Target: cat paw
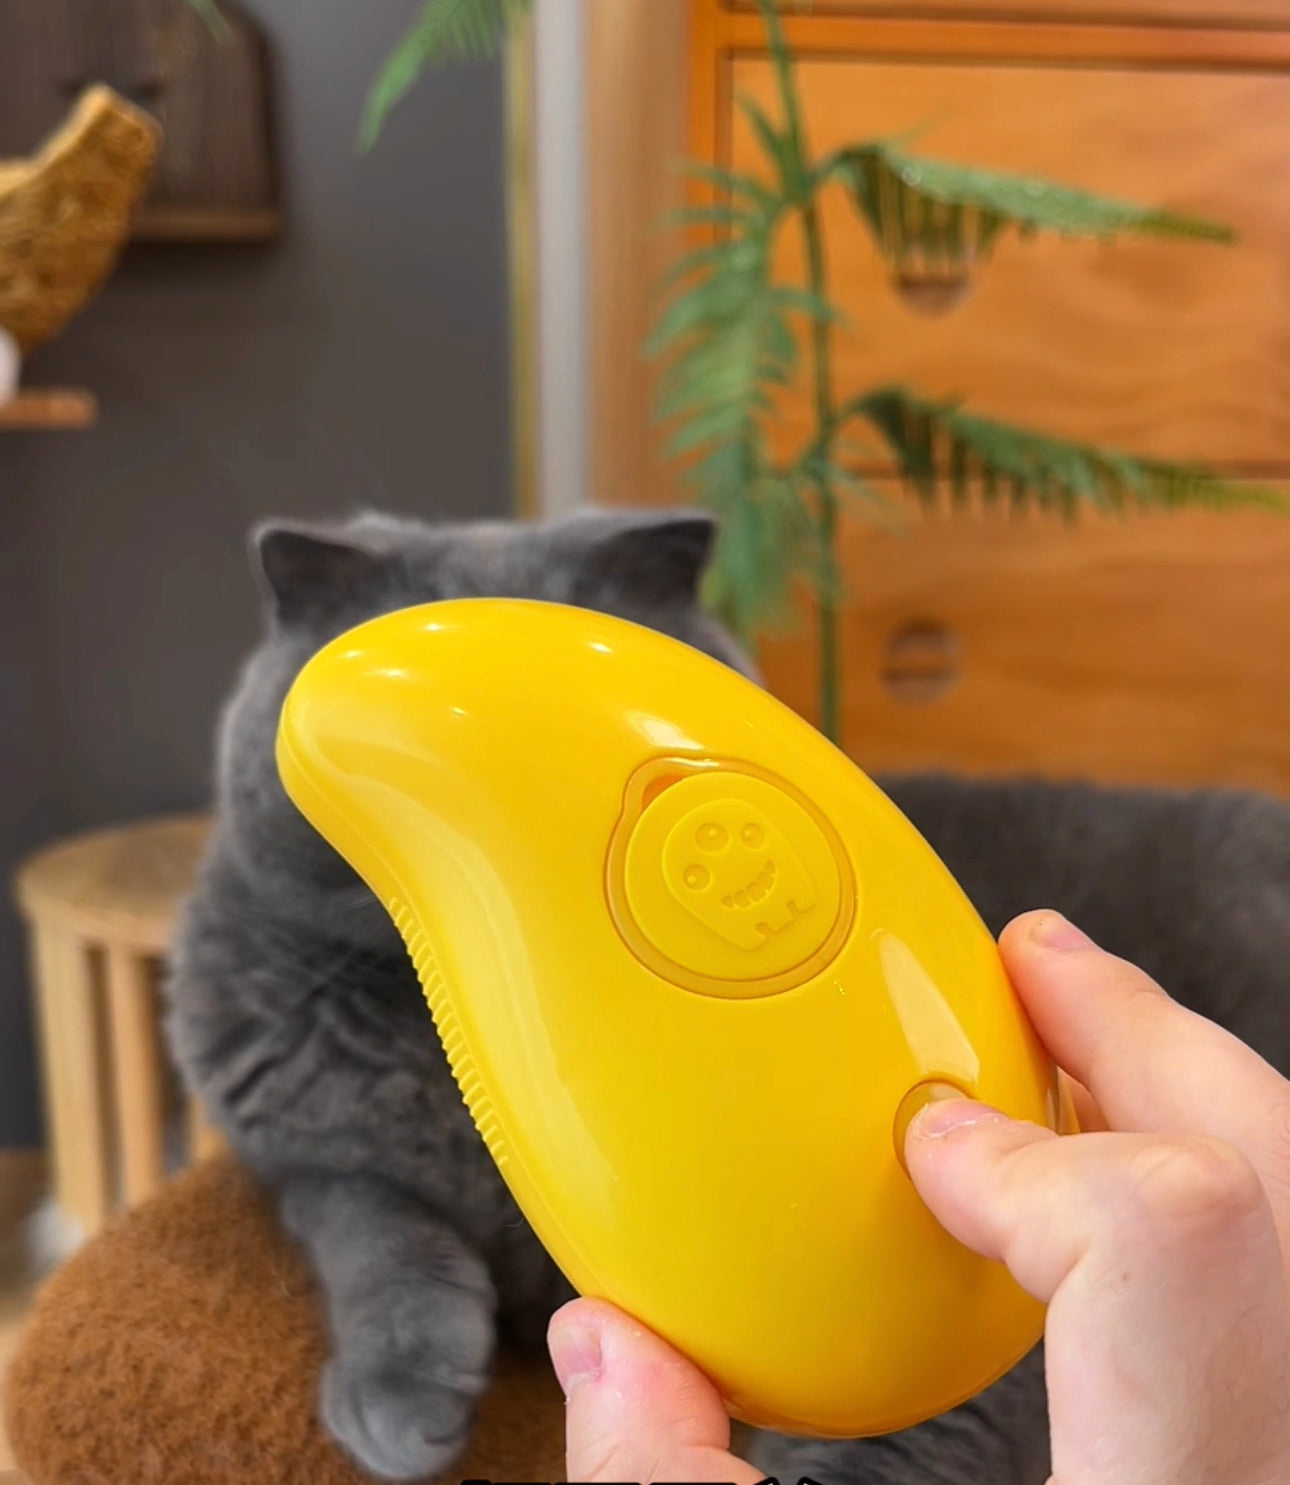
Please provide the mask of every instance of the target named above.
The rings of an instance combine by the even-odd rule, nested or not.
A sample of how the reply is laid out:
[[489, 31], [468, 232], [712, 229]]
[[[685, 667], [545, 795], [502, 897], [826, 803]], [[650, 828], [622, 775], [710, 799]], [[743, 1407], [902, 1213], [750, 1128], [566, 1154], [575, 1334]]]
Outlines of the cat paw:
[[379, 1478], [392, 1481], [418, 1480], [443, 1473], [462, 1454], [468, 1441], [475, 1405], [482, 1390], [461, 1391], [400, 1375], [382, 1377], [349, 1373], [334, 1360], [323, 1373], [322, 1416], [330, 1433], [364, 1470]]
[[393, 1481], [419, 1480], [445, 1472], [463, 1452], [470, 1434], [476, 1405], [490, 1385], [494, 1335], [491, 1318], [482, 1311], [455, 1316], [449, 1324], [440, 1305], [432, 1315], [437, 1325], [425, 1327], [420, 1338], [409, 1335], [404, 1325], [394, 1325], [385, 1347], [365, 1348], [367, 1355], [338, 1355], [328, 1364], [322, 1379], [321, 1412], [327, 1429], [356, 1462], [375, 1477]]

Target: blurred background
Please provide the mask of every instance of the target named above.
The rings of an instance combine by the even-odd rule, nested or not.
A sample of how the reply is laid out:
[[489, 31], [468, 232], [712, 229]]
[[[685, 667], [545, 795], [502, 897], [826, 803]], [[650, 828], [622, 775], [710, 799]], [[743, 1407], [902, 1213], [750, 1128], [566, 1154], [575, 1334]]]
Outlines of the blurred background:
[[[1290, 3], [1286, 0], [819, 0], [772, 23], [752, 0], [545, 0], [488, 10], [479, 32], [427, 33], [438, 0], [248, 0], [216, 8], [183, 0], [0, 0], [0, 324], [18, 355], [0, 363], [0, 868], [27, 886], [0, 908], [0, 1150], [39, 1152], [59, 1108], [58, 1181], [83, 1227], [152, 1187], [163, 1168], [155, 995], [157, 950], [199, 844], [217, 709], [260, 625], [245, 535], [264, 516], [335, 517], [362, 505], [436, 518], [545, 517], [583, 505], [711, 504], [728, 523], [712, 601], [757, 644], [772, 688], [842, 741], [864, 766], [1290, 790], [1290, 519], [1272, 507], [1290, 477]], [[672, 279], [698, 295], [648, 351], [667, 301], [659, 282], [686, 249], [708, 255]], [[670, 359], [695, 373], [660, 417]], [[782, 351], [786, 375], [763, 405], [757, 379]], [[746, 453], [740, 474], [699, 454]], [[798, 214], [810, 233], [767, 228]], [[811, 231], [828, 269], [814, 277]]]
[[[377, 67], [410, 14], [403, 0], [361, 5], [257, 5], [255, 27], [266, 43], [265, 132], [249, 139], [273, 164], [275, 221], [252, 225], [252, 240], [203, 241], [222, 232], [215, 214], [188, 239], [131, 244], [102, 296], [23, 367], [27, 385], [88, 389], [99, 404], [93, 427], [0, 431], [0, 482], [5, 504], [0, 553], [0, 758], [12, 784], [0, 804], [0, 857], [7, 877], [33, 847], [82, 828], [200, 806], [207, 800], [215, 708], [259, 630], [259, 606], [247, 554], [247, 527], [268, 515], [334, 517], [361, 505], [449, 516], [501, 516], [512, 503], [503, 86], [497, 65], [447, 71], [392, 118], [379, 150], [363, 157], [355, 146], [362, 101]], [[148, 5], [89, 0], [82, 4], [0, 0], [0, 157], [26, 155], [63, 119], [79, 69], [164, 110], [166, 35], [183, 27], [176, 55], [201, 49], [210, 68], [223, 62], [220, 44], [180, 0]], [[0, 921], [0, 1146], [37, 1146], [41, 1134], [21, 924], [8, 900]], [[215, 155], [223, 101], [218, 77], [194, 79], [208, 140], [185, 140], [189, 156]], [[193, 168], [190, 197], [227, 198], [235, 234], [237, 162], [218, 161], [208, 188]]]

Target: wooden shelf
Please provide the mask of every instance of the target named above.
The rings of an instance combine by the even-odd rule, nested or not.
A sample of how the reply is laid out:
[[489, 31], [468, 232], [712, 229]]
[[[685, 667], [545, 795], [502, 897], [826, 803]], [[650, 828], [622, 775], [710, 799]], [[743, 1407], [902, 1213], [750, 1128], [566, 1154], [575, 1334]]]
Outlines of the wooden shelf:
[[218, 208], [212, 209], [145, 206], [136, 218], [130, 240], [140, 243], [266, 243], [280, 237], [282, 229], [282, 214], [275, 208]]
[[96, 396], [89, 391], [74, 389], [31, 389], [21, 392], [7, 403], [0, 403], [0, 431], [66, 431], [90, 429], [97, 423], [98, 407]]

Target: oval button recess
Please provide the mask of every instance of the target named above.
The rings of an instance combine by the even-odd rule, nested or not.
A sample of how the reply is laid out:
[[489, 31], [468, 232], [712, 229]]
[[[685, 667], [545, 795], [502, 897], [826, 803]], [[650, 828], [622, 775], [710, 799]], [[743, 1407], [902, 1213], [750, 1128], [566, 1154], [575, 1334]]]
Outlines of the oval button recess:
[[668, 780], [659, 774], [666, 787], [637, 790], [648, 802], [621, 824], [618, 924], [633, 949], [656, 972], [688, 989], [733, 998], [757, 997], [786, 990], [813, 977], [837, 954], [855, 913], [855, 882], [849, 861], [809, 805], [763, 774], [719, 765], [696, 771], [691, 763], [688, 776]]

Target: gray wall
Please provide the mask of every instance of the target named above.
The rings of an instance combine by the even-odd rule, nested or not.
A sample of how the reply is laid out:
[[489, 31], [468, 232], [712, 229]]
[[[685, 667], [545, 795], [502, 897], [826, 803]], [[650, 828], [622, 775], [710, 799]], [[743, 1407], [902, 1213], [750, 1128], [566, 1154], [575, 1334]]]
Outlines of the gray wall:
[[[286, 238], [272, 249], [136, 248], [99, 301], [28, 369], [31, 382], [90, 385], [102, 399], [101, 427], [89, 434], [0, 436], [0, 867], [6, 878], [25, 852], [60, 833], [155, 812], [200, 807], [208, 797], [211, 729], [219, 701], [258, 628], [258, 606], [244, 551], [247, 525], [268, 514], [334, 515], [363, 503], [411, 513], [477, 515], [509, 510], [510, 473], [501, 86], [495, 68], [435, 75], [395, 114], [376, 153], [359, 160], [352, 145], [364, 88], [382, 54], [411, 16], [416, 0], [257, 0], [252, 7], [274, 39], [279, 126], [289, 222]], [[34, 1144], [41, 1133], [20, 928], [7, 899], [0, 911], [0, 1146]]]

